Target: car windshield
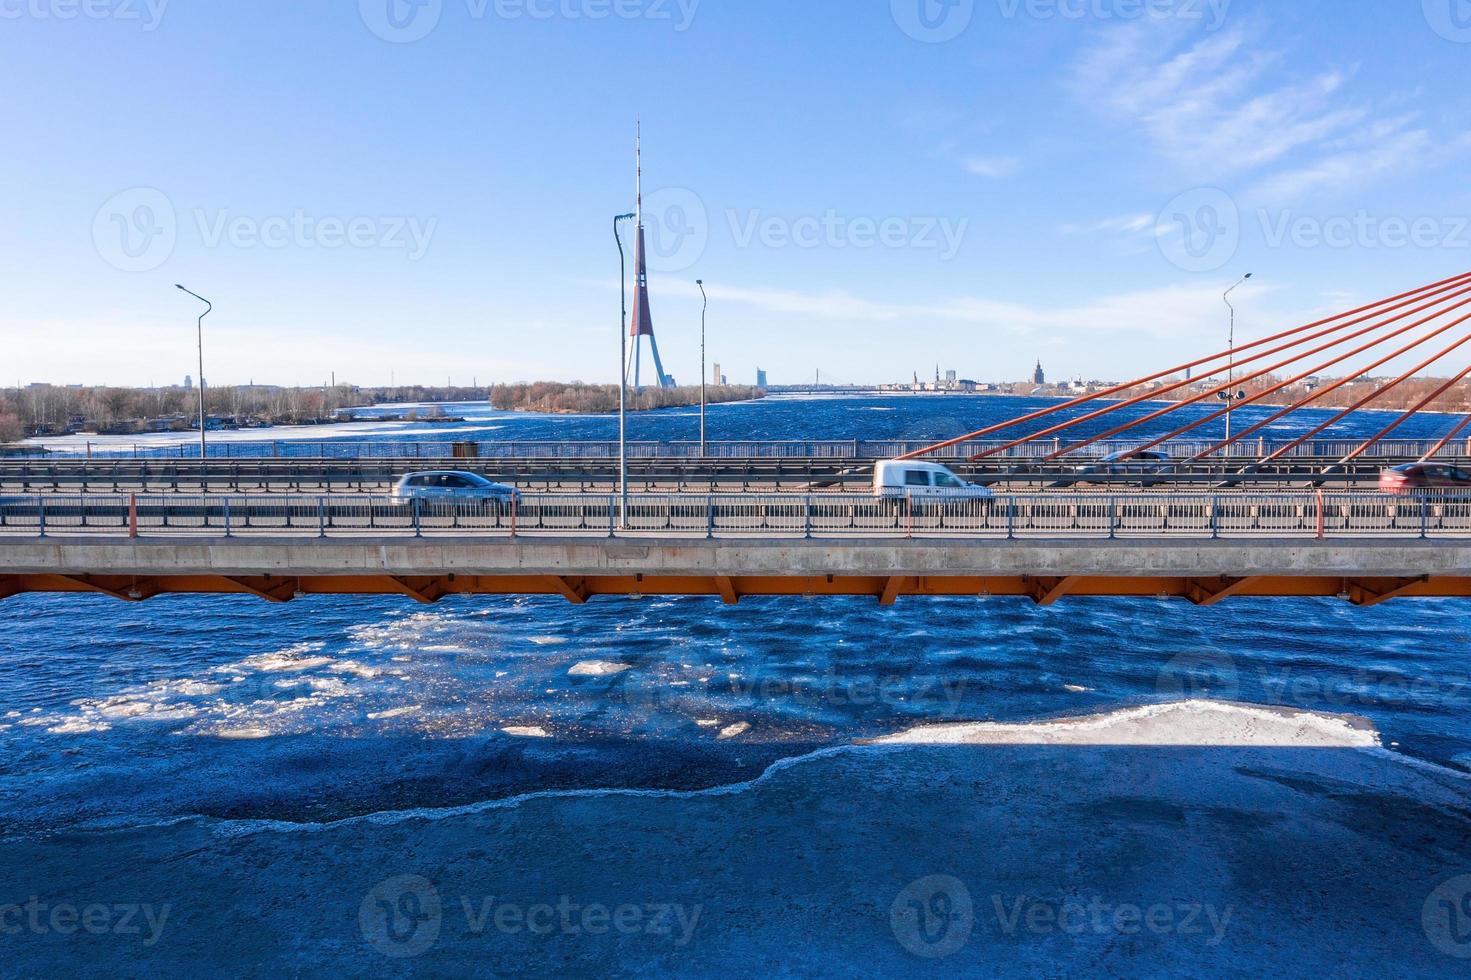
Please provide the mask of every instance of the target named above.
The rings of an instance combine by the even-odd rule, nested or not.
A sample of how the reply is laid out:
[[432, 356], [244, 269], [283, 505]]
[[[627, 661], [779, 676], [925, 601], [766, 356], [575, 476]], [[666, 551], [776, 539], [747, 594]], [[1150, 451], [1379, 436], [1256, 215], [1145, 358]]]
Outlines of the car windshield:
[[959, 478], [947, 473], [937, 473], [935, 476], [935, 485], [940, 487], [953, 488], [960, 488], [966, 485]]

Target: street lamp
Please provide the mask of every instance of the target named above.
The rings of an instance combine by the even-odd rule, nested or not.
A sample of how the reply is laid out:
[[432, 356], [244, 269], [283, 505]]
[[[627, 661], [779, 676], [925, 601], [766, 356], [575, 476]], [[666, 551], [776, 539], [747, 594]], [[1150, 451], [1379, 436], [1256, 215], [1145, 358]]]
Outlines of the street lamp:
[[1228, 459], [1232, 454], [1232, 408], [1237, 400], [1246, 398], [1245, 391], [1238, 393], [1229, 389], [1234, 383], [1234, 341], [1235, 309], [1228, 298], [1238, 288], [1253, 277], [1254, 273], [1248, 273], [1223, 294], [1223, 300], [1230, 311], [1230, 325], [1228, 339], [1228, 390], [1219, 396], [1227, 402], [1225, 431], [1226, 437], [1225, 451]]
[[696, 280], [702, 295], [701, 342], [701, 399], [700, 422], [700, 453], [702, 458], [707, 457], [706, 428], [706, 407], [707, 403], [706, 388], [707, 377], [706, 366], [706, 315], [708, 308], [708, 300], [702, 280]]
[[197, 336], [199, 371], [198, 383], [199, 399], [199, 414], [201, 461], [202, 467], [207, 458], [206, 429], [205, 386], [202, 346], [202, 321], [212, 310], [212, 303], [203, 297], [181, 285], [176, 283], [176, 288], [201, 301], [206, 305], [206, 309], [199, 317], [197, 323]]
[[627, 339], [628, 318], [626, 296], [626, 258], [619, 230], [619, 222], [633, 220], [636, 216], [635, 212], [614, 216], [613, 229], [620, 256], [620, 285], [621, 307], [619, 327], [620, 345], [619, 396], [619, 482], [622, 505], [619, 522], [620, 527], [625, 527], [629, 504], [628, 492], [627, 431], [626, 421]]

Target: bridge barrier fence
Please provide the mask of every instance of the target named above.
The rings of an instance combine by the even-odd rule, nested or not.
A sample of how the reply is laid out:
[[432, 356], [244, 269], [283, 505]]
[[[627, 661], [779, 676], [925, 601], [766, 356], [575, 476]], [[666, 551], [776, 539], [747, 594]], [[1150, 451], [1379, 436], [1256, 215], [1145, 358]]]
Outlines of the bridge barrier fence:
[[421, 501], [401, 506], [383, 497], [180, 495], [48, 495], [0, 498], [0, 537], [37, 537], [93, 533], [142, 537], [199, 534], [218, 536], [313, 536], [556, 535], [835, 538], [856, 537], [981, 539], [1179, 537], [1200, 538], [1471, 537], [1471, 495], [1433, 492], [1400, 495], [1307, 492], [1271, 494], [1018, 494], [966, 500], [906, 499], [820, 495], [632, 495], [625, 510], [618, 495], [570, 494], [524, 495], [518, 503]]
[[[209, 459], [360, 459], [425, 460], [468, 459], [567, 459], [614, 460], [620, 456], [617, 441], [587, 441], [321, 440], [217, 439], [207, 445]], [[752, 440], [708, 442], [703, 450], [697, 441], [641, 441], [628, 443], [629, 457], [639, 459], [887, 459], [921, 450], [931, 442], [910, 440]], [[95, 445], [70, 445], [50, 451], [31, 446], [6, 447], [6, 455], [22, 458], [41, 456], [99, 458], [200, 459], [199, 442], [121, 444], [109, 440]], [[1419, 459], [1439, 442], [1433, 439], [1399, 439], [1376, 442], [1364, 455], [1377, 459]], [[1342, 458], [1358, 448], [1362, 439], [1311, 440], [1291, 449], [1283, 458]], [[1070, 440], [1053, 439], [1007, 448], [996, 459], [1039, 459], [1064, 449]], [[1005, 441], [971, 441], [941, 450], [926, 457], [938, 460], [962, 460], [1006, 446]], [[1229, 458], [1246, 460], [1265, 456], [1288, 444], [1286, 440], [1251, 439], [1230, 448]], [[1175, 441], [1152, 447], [1181, 460], [1211, 450], [1215, 440]], [[1095, 458], [1140, 447], [1145, 440], [1101, 442], [1068, 459]], [[1471, 438], [1448, 444], [1441, 457], [1471, 456]], [[1213, 459], [1227, 459], [1224, 449], [1209, 456]]]

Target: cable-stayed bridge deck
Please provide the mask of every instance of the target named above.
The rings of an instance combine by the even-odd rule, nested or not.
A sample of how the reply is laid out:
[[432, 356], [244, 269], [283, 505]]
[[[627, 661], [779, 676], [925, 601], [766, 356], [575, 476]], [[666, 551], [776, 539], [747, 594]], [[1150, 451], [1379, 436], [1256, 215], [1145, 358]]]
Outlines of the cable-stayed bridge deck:
[[403, 507], [320, 496], [265, 503], [248, 498], [120, 497], [0, 509], [0, 597], [30, 592], [92, 592], [135, 601], [173, 592], [236, 594], [283, 601], [309, 594], [393, 594], [431, 603], [452, 594], [548, 594], [580, 603], [599, 595], [708, 595], [730, 602], [755, 595], [872, 595], [889, 604], [903, 596], [1027, 596], [1044, 605], [1078, 595], [1181, 597], [1201, 605], [1249, 596], [1340, 596], [1365, 606], [1400, 597], [1471, 597], [1471, 497], [1327, 493], [1258, 495], [1013, 495], [978, 501], [928, 503], [811, 496], [634, 496], [625, 511], [618, 496], [530, 496], [515, 508]]

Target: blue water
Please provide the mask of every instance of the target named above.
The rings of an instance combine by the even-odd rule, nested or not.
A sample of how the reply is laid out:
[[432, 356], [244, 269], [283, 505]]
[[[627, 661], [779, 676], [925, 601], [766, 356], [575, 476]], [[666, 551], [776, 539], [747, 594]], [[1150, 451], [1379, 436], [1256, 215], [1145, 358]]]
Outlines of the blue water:
[[[1199, 695], [1368, 716], [1397, 751], [1445, 765], [1471, 768], [1471, 674], [1464, 603], [1404, 600], [1368, 611], [1329, 600], [1233, 601], [1209, 610], [1155, 600], [1073, 599], [1043, 610], [1021, 600], [906, 600], [888, 610], [869, 600], [750, 599], [733, 609], [705, 599], [603, 599], [582, 607], [540, 598], [454, 598], [427, 609], [399, 599], [311, 597], [280, 607], [234, 598], [167, 597], [134, 606], [91, 597], [27, 596], [0, 603], [0, 820], [13, 833], [49, 833], [86, 826], [144, 823], [191, 815], [314, 821], [412, 807], [449, 806], [553, 787], [707, 787], [747, 777], [783, 757], [934, 721], [1031, 719]], [[767, 401], [711, 409], [712, 438], [945, 438], [1029, 407], [1017, 399], [892, 399]], [[608, 438], [613, 420], [506, 416], [480, 407], [456, 410], [481, 415], [477, 438]], [[637, 417], [635, 438], [690, 438], [696, 414], [681, 410]], [[592, 660], [628, 668], [610, 676], [570, 676], [571, 667]], [[1437, 436], [1455, 420], [1427, 416], [1403, 434]], [[1352, 436], [1377, 430], [1383, 417], [1350, 419], [1334, 434]], [[503, 731], [539, 729], [546, 739]]]

